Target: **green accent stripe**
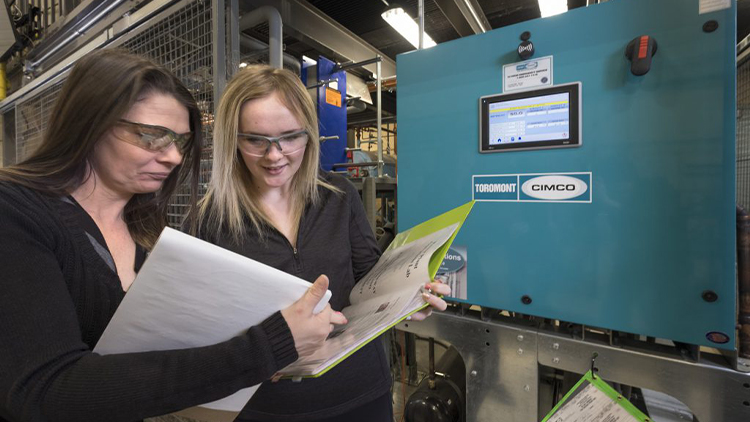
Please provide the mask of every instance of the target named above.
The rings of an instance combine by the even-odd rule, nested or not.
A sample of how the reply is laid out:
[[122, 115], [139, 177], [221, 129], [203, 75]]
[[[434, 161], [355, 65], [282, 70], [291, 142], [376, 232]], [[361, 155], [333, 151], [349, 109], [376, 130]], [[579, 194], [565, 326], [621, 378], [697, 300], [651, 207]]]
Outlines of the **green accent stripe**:
[[578, 391], [584, 382], [588, 382], [601, 391], [608, 397], [622, 407], [632, 416], [640, 422], [651, 422], [650, 418], [644, 414], [615, 390], [599, 377], [594, 377], [589, 370], [562, 399], [553, 408], [541, 422], [546, 422], [570, 399], [574, 392]]

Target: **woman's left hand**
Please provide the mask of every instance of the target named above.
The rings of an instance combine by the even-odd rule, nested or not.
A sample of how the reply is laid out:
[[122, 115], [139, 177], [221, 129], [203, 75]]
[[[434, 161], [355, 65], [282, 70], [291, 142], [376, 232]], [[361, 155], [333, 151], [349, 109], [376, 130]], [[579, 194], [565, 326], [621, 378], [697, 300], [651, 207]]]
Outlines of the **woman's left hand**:
[[426, 292], [422, 294], [424, 299], [430, 306], [420, 311], [415, 313], [408, 318], [413, 321], [421, 321], [431, 315], [433, 308], [443, 312], [447, 307], [447, 303], [439, 296], [444, 295], [451, 295], [451, 290], [449, 286], [440, 282], [440, 281], [435, 280], [431, 283], [425, 284]]

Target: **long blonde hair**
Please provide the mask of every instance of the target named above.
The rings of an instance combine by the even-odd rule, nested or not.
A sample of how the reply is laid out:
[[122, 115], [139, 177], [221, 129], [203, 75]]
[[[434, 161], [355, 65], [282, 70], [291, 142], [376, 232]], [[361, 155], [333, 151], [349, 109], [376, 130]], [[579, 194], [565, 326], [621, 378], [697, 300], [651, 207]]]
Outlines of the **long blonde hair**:
[[340, 191], [319, 177], [319, 135], [316, 111], [312, 99], [298, 77], [288, 70], [276, 69], [266, 65], [251, 65], [237, 73], [227, 85], [217, 107], [214, 128], [213, 161], [212, 177], [206, 195], [200, 203], [198, 217], [200, 232], [215, 233], [226, 230], [234, 241], [238, 241], [247, 230], [247, 219], [263, 239], [268, 227], [273, 227], [271, 220], [260, 205], [258, 194], [252, 182], [252, 176], [238, 151], [237, 137], [241, 107], [248, 101], [264, 98], [275, 93], [280, 101], [295, 117], [309, 134], [309, 138], [300, 167], [292, 179], [291, 186], [293, 220], [295, 224], [295, 235], [306, 204], [317, 204], [320, 200], [319, 186], [336, 192]]

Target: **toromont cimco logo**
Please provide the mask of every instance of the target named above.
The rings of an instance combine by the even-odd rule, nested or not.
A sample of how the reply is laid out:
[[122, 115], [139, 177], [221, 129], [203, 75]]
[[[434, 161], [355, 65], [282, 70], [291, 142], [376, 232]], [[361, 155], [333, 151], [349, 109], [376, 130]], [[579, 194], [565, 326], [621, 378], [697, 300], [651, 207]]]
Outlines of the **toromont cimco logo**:
[[561, 175], [547, 175], [533, 178], [524, 182], [521, 188], [523, 193], [533, 198], [544, 200], [565, 200], [575, 198], [585, 193], [588, 189], [586, 182], [578, 178]]

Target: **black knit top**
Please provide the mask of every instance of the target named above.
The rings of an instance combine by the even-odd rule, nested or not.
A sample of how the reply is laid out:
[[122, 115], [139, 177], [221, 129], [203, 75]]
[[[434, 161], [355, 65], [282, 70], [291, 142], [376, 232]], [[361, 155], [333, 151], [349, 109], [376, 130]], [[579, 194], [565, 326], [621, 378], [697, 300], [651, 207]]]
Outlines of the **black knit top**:
[[[264, 237], [250, 227], [241, 242], [236, 242], [223, 230], [198, 235], [220, 246], [311, 282], [324, 273], [330, 280], [329, 288], [332, 293], [330, 304], [334, 310], [340, 310], [349, 305], [349, 294], [354, 286], [378, 261], [380, 252], [357, 189], [342, 176], [330, 173], [322, 173], [322, 177], [341, 191], [337, 193], [320, 187], [321, 202], [315, 206], [309, 204], [302, 215], [295, 249], [281, 232], [269, 227]], [[373, 341], [318, 378], [303, 379], [300, 383], [285, 379], [275, 383], [264, 382], [238, 417], [238, 421], [252, 421], [303, 422], [323, 420], [349, 412], [389, 392], [392, 380], [383, 342]]]
[[48, 196], [11, 183], [0, 183], [0, 421], [133, 421], [164, 414], [222, 398], [240, 389], [262, 382], [297, 358], [294, 342], [287, 324], [278, 312], [258, 326], [252, 327], [243, 335], [217, 345], [191, 349], [101, 356], [91, 352], [125, 294], [118, 277], [92, 239], [101, 236], [96, 227], [86, 226], [88, 215], [68, 199]]

